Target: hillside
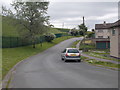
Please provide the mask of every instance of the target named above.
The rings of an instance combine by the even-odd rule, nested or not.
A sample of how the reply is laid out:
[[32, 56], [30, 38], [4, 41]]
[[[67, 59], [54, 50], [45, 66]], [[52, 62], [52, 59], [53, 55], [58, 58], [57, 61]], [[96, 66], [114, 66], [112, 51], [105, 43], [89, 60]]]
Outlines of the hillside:
[[[13, 19], [6, 17], [2, 17], [2, 36], [9, 37], [19, 37], [19, 35], [17, 29], [18, 28], [20, 27], [19, 24], [17, 28], [12, 22], [14, 19]], [[69, 31], [66, 29], [54, 28], [50, 28], [48, 32], [56, 34], [57, 33], [65, 33]]]

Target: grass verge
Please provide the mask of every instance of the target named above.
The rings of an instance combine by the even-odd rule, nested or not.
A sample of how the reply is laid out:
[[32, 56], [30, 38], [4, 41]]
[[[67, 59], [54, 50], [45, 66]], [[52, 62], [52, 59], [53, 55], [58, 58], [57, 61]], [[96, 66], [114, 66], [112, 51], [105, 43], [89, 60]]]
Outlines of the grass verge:
[[71, 48], [76, 48], [76, 45], [81, 41], [79, 40], [75, 41], [71, 46]]
[[[86, 52], [82, 52], [90, 56], [99, 58], [104, 59], [116, 61], [120, 61], [120, 60], [112, 57], [110, 57], [110, 49], [96, 49], [96, 48], [93, 42], [89, 40], [85, 40], [85, 45], [83, 40], [82, 43], [80, 45], [80, 50], [82, 50]], [[84, 50], [84, 49], [85, 49], [86, 50]]]
[[36, 45], [36, 48], [32, 48], [32, 46], [28, 46], [13, 48], [6, 48], [2, 49], [2, 80], [4, 77], [12, 67], [20, 61], [25, 59], [36, 54], [41, 52], [59, 43], [60, 42], [70, 38], [73, 38], [73, 36], [64, 36], [66, 37], [62, 37], [54, 39], [52, 43], [44, 42], [42, 45], [42, 46], [39, 44]]
[[108, 55], [110, 53], [100, 53], [94, 52], [90, 51], [92, 52], [83, 52], [86, 54], [90, 56], [99, 58], [104, 59], [117, 61], [120, 61], [120, 60], [115, 58], [105, 56], [103, 55]]
[[97, 65], [101, 66], [104, 66], [112, 69], [116, 69], [120, 68], [120, 64], [116, 64], [109, 62], [99, 61], [94, 59], [90, 59], [85, 61], [91, 64], [99, 66]]

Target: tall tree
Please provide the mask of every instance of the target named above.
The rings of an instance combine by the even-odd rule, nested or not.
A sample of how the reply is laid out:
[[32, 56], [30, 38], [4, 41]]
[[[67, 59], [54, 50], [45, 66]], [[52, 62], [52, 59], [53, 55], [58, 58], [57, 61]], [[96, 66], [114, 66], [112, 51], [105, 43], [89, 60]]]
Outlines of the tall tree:
[[78, 27], [81, 32], [82, 30], [85, 36], [86, 31], [87, 33], [87, 28], [85, 24], [81, 24], [79, 25], [78, 26]]
[[46, 32], [47, 28], [46, 30], [47, 26], [45, 26], [49, 24], [48, 19], [49, 21], [49, 16], [45, 15], [47, 14], [47, 10], [48, 8], [49, 2], [43, 2], [44, 1], [42, 0], [42, 2], [25, 2], [14, 1], [12, 4], [13, 8], [14, 6], [15, 11], [14, 15], [17, 20], [18, 18], [18, 24], [21, 24], [22, 29], [19, 30], [23, 37], [28, 39], [28, 40], [32, 41], [33, 45], [33, 48], [35, 48], [36, 42], [36, 38]]
[[86, 34], [87, 30], [87, 28], [85, 24], [84, 15], [83, 18], [83, 23], [79, 25], [78, 26], [79, 29], [82, 33], [83, 31], [84, 36]]

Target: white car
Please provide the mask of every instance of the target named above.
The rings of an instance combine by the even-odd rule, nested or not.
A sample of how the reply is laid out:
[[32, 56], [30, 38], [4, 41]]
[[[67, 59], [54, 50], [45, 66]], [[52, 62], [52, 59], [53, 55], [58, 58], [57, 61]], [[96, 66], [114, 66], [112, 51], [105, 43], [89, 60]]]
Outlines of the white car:
[[81, 56], [79, 50], [76, 48], [67, 48], [63, 51], [62, 51], [61, 55], [61, 59], [65, 61], [70, 60], [75, 60], [79, 62], [81, 61]]

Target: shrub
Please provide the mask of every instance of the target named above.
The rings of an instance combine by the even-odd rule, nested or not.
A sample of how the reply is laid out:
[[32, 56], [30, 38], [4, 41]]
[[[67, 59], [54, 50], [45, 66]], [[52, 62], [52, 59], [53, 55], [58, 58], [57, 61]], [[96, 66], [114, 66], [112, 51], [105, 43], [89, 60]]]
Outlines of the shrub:
[[72, 29], [69, 31], [72, 36], [77, 36], [78, 34], [78, 30], [74, 29]]
[[44, 35], [45, 40], [48, 42], [52, 42], [52, 39], [53, 41], [56, 36], [52, 33], [48, 33]]

